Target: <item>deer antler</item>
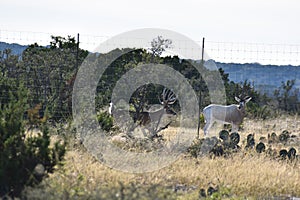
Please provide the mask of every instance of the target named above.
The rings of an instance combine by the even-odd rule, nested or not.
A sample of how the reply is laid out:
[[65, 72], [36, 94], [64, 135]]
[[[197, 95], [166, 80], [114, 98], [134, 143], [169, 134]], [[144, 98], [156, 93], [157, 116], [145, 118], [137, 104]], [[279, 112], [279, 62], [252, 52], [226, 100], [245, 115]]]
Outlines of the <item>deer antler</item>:
[[162, 100], [159, 98], [160, 103], [166, 105], [175, 103], [177, 99], [175, 93], [172, 91], [166, 88], [164, 88], [161, 97], [162, 95]]

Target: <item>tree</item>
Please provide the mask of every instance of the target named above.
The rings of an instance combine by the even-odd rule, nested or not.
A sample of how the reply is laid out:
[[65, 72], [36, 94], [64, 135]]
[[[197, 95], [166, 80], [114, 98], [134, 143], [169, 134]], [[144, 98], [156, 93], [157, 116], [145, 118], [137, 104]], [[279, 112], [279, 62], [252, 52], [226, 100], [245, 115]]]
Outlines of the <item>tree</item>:
[[300, 105], [298, 97], [299, 91], [299, 89], [296, 89], [292, 90], [295, 84], [295, 80], [287, 80], [286, 82], [282, 82], [282, 85], [278, 89], [274, 91], [274, 95], [276, 98], [279, 104], [279, 108], [286, 111], [291, 112], [299, 112], [300, 108]]
[[153, 39], [151, 42], [151, 46], [150, 50], [152, 54], [152, 62], [153, 62], [155, 57], [160, 57], [162, 54], [166, 49], [171, 48], [172, 42], [173, 41], [169, 39], [165, 39], [161, 36], [157, 36], [159, 37]]
[[38, 104], [42, 104], [43, 111], [48, 107], [50, 117], [53, 119], [58, 120], [64, 117], [67, 117], [71, 115], [72, 90], [78, 67], [88, 54], [87, 50], [78, 49], [75, 39], [69, 36], [66, 38], [58, 36], [52, 36], [52, 40], [50, 43], [50, 48], [41, 46], [37, 44], [30, 45], [23, 53], [20, 65], [22, 69], [23, 75], [22, 79], [25, 81], [25, 85], [29, 88], [31, 99], [30, 105], [33, 107]]
[[8, 81], [1, 84], [9, 84], [11, 88], [19, 88], [16, 90], [9, 90], [9, 96], [6, 102], [0, 102], [0, 198], [1, 198], [7, 195], [13, 197], [19, 197], [22, 191], [25, 186], [31, 186], [40, 182], [47, 172], [53, 172], [54, 166], [62, 160], [65, 153], [65, 145], [57, 142], [50, 148], [50, 137], [48, 129], [46, 125], [41, 126], [42, 133], [31, 137], [25, 134], [24, 121], [24, 115], [28, 107], [27, 100], [28, 96], [28, 92], [23, 85], [15, 82]]

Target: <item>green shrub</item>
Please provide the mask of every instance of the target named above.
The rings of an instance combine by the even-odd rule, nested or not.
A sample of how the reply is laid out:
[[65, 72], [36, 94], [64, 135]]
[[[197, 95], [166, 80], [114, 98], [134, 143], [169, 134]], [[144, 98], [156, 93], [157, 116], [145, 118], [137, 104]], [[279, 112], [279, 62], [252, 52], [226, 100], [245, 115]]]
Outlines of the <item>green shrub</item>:
[[97, 116], [98, 121], [103, 130], [107, 131], [107, 132], [111, 130], [113, 127], [113, 117], [111, 116], [106, 112], [101, 112], [103, 113], [99, 113]]
[[19, 197], [25, 185], [31, 186], [39, 183], [48, 172], [53, 172], [54, 166], [62, 160], [65, 153], [65, 145], [58, 142], [51, 148], [50, 145], [50, 137], [48, 129], [45, 124], [41, 125], [41, 133], [35, 136], [29, 137], [25, 134], [24, 122], [23, 118], [27, 107], [27, 92], [21, 87], [15, 94], [11, 93], [9, 100], [5, 105], [1, 105], [0, 120], [0, 198], [6, 196]]
[[247, 106], [247, 112], [248, 112], [250, 117], [255, 118], [262, 119], [264, 120], [268, 118], [272, 117], [270, 108], [266, 105], [260, 105], [250, 102], [249, 102]]
[[187, 153], [189, 153], [192, 157], [196, 158], [198, 157], [201, 150], [201, 147], [203, 144], [204, 139], [200, 139], [202, 140], [195, 140], [192, 145], [188, 148]]

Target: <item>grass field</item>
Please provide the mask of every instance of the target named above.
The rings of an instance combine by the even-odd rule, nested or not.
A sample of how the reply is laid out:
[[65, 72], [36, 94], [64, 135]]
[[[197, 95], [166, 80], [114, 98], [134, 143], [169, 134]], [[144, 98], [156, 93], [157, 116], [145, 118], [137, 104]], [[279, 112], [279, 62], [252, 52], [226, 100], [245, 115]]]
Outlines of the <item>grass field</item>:
[[[30, 199], [195, 199], [204, 198], [203, 192], [213, 188], [217, 191], [211, 195], [207, 195], [206, 199], [289, 199], [289, 197], [300, 197], [300, 159], [292, 161], [278, 159], [270, 156], [265, 153], [260, 154], [255, 152], [255, 150], [244, 150], [244, 142], [247, 135], [254, 132], [256, 141], [274, 132], [278, 134], [285, 130], [296, 136], [292, 142], [281, 144], [271, 144], [273, 148], [277, 150], [284, 148], [288, 149], [292, 146], [296, 149], [299, 156], [300, 148], [300, 118], [297, 116], [281, 116], [280, 118], [267, 120], [263, 121], [246, 119], [240, 132], [241, 140], [239, 144], [242, 148], [242, 150], [227, 157], [213, 157], [206, 155], [196, 158], [192, 157], [189, 153], [185, 153], [176, 161], [170, 165], [164, 168], [153, 172], [137, 174], [126, 173], [112, 169], [100, 163], [88, 153], [82, 145], [75, 145], [70, 141], [68, 149], [63, 166], [58, 167], [56, 171], [43, 181], [40, 185], [33, 188], [27, 188], [23, 194]], [[176, 128], [168, 128], [164, 133], [166, 137]], [[267, 150], [271, 146], [267, 144]]]

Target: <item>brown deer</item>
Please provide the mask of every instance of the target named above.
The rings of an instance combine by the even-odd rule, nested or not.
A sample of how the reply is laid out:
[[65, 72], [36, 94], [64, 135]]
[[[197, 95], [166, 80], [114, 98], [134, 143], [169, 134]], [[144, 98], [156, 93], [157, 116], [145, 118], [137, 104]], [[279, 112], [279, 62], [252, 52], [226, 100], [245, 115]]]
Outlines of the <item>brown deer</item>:
[[147, 125], [151, 122], [156, 122], [165, 114], [176, 115], [176, 113], [168, 106], [173, 104], [176, 102], [176, 98], [175, 94], [171, 91], [164, 88], [162, 95], [161, 93], [162, 99], [162, 101], [159, 97], [160, 104], [164, 106], [155, 111], [143, 111], [137, 114], [137, 116], [135, 122], [136, 122], [140, 125], [146, 126]]
[[164, 88], [160, 98], [158, 98], [160, 102], [160, 108], [153, 111], [143, 111], [144, 103], [142, 102], [138, 105], [134, 105], [136, 110], [136, 112], [135, 113], [129, 112], [131, 116], [133, 119], [134, 124], [130, 125], [127, 121], [128, 120], [123, 120], [126, 113], [128, 114], [128, 110], [116, 109], [114, 104], [112, 103], [111, 102], [108, 111], [112, 116], [117, 116], [118, 120], [116, 122], [122, 126], [131, 126], [127, 129], [129, 130], [133, 130], [139, 126], [142, 127], [143, 132], [144, 136], [147, 135], [145, 131], [146, 130], [148, 130], [152, 136], [153, 137], [157, 136], [157, 133], [162, 130], [168, 127], [171, 122], [171, 121], [166, 125], [163, 127], [159, 127], [161, 120], [163, 116], [170, 117], [176, 115], [176, 112], [169, 106], [175, 103], [177, 99], [175, 95], [172, 91], [165, 88]]
[[169, 106], [175, 103], [177, 99], [175, 95], [172, 91], [165, 88], [164, 88], [160, 98], [159, 99], [160, 102], [162, 106], [160, 109], [153, 111], [144, 111], [137, 113], [137, 115], [135, 121], [138, 125], [142, 126], [149, 130], [154, 136], [161, 130], [168, 127], [168, 125], [172, 122], [170, 122], [165, 126], [161, 128], [160, 129], [159, 125], [163, 116], [172, 116], [176, 115], [176, 112]]

